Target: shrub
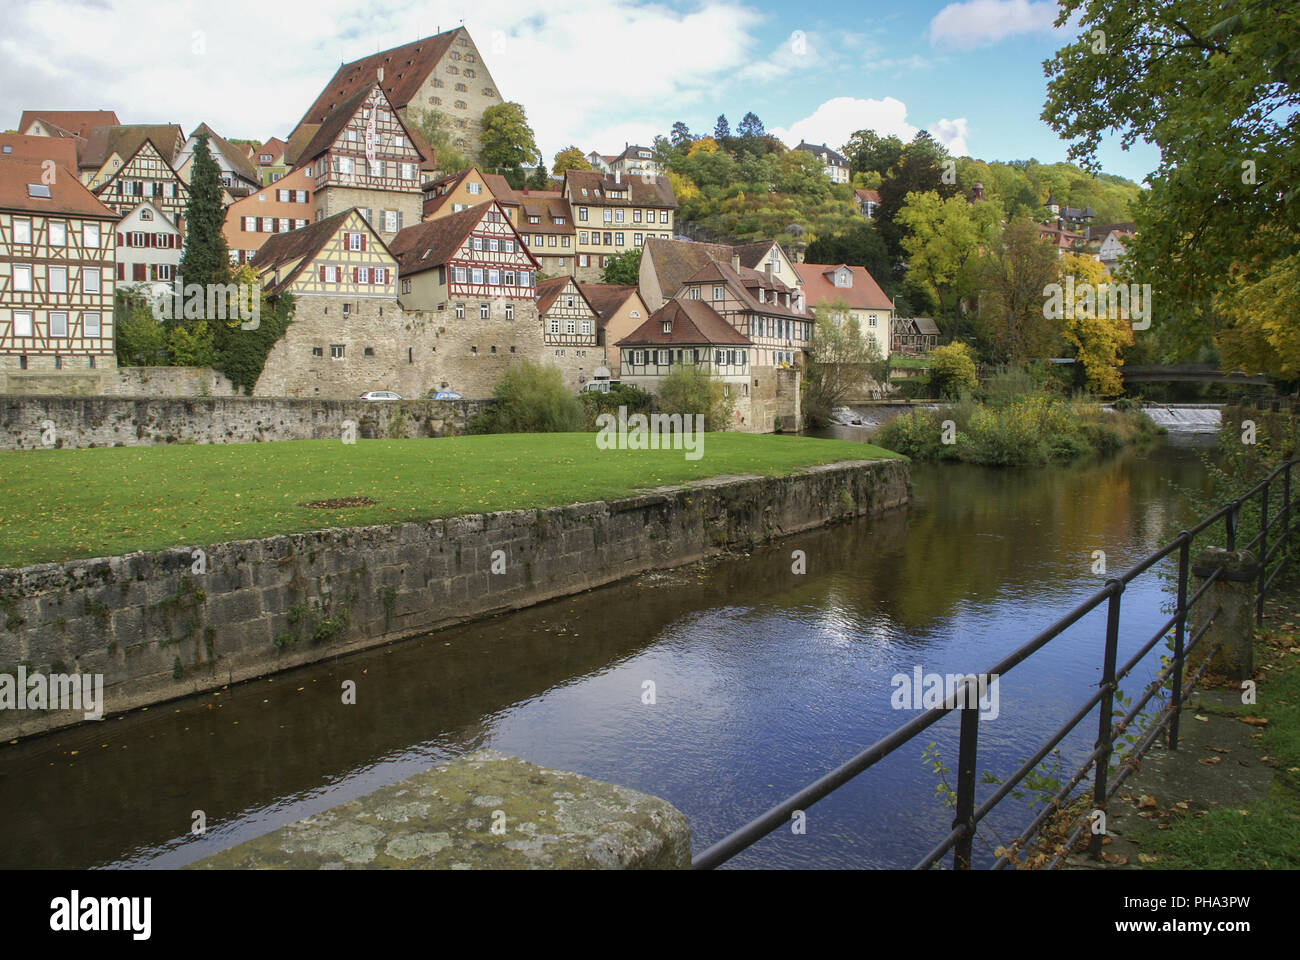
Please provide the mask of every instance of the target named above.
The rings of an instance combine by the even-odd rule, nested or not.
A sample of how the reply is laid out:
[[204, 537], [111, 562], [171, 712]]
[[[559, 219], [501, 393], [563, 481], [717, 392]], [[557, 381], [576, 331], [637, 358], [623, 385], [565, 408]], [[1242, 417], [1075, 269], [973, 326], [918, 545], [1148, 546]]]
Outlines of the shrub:
[[654, 406], [654, 396], [646, 391], [630, 385], [619, 384], [611, 387], [609, 393], [593, 392], [584, 392], [581, 397], [585, 420], [585, 429], [596, 430], [596, 418], [603, 413], [616, 413], [620, 407], [626, 407], [629, 415], [636, 413], [650, 413]]
[[930, 353], [930, 379], [939, 396], [945, 397], [958, 395], [962, 389], [974, 390], [979, 386], [973, 352], [967, 344], [957, 342], [938, 347]]
[[470, 433], [571, 432], [583, 430], [584, 408], [578, 397], [565, 385], [561, 371], [557, 368], [524, 359], [511, 366], [493, 389], [494, 402], [470, 421], [468, 428]]
[[700, 367], [692, 364], [674, 365], [670, 373], [660, 381], [657, 396], [658, 411], [669, 414], [698, 415], [705, 416], [705, 429], [709, 431], [725, 430], [732, 424], [735, 401], [724, 389], [723, 382]]

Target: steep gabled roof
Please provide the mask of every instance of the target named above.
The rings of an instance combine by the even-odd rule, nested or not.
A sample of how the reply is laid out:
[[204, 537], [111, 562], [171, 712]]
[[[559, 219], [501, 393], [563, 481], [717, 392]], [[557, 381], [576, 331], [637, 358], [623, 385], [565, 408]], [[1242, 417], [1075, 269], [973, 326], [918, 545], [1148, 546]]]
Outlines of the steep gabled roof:
[[592, 312], [598, 316], [598, 312], [586, 296], [581, 287], [571, 276], [563, 275], [538, 282], [536, 286], [537, 295], [536, 297], [539, 315], [545, 315], [563, 291], [572, 283], [577, 294]]
[[273, 234], [268, 237], [249, 262], [260, 275], [286, 265], [292, 266], [278, 283], [269, 284], [264, 288], [269, 295], [277, 294], [288, 288], [306, 267], [354, 214], [368, 232], [372, 242], [391, 256], [393, 252], [354, 207], [291, 232]]
[[[42, 179], [43, 168], [40, 162], [15, 159], [0, 159], [0, 209], [45, 214], [66, 214], [101, 219], [118, 219], [118, 215], [102, 203], [74, 176], [56, 176], [53, 183], [45, 184]], [[37, 195], [48, 191], [50, 197], [34, 196], [28, 185], [35, 186]]]
[[[488, 200], [467, 209], [405, 228], [394, 237], [388, 248], [398, 260], [400, 275], [407, 276], [445, 264], [456, 252], [489, 209], [499, 205], [493, 200]], [[515, 236], [521, 250], [535, 268], [538, 263], [515, 230]], [[502, 220], [514, 230], [502, 209]]]
[[[638, 345], [718, 345], [749, 346], [753, 343], [732, 326], [704, 301], [685, 299], [668, 301], [648, 319], [615, 345], [620, 347]], [[670, 321], [670, 331], [664, 334], [663, 324]]]
[[[841, 264], [794, 263], [794, 268], [802, 280], [807, 304], [811, 307], [835, 302], [840, 299], [850, 308], [892, 310], [894, 305], [864, 267]], [[841, 268], [848, 269], [852, 275], [852, 286], [847, 288], [834, 286], [834, 273]]]
[[823, 155], [835, 165], [848, 166], [849, 162], [843, 155], [823, 144], [820, 146], [801, 141], [795, 149], [816, 154], [820, 160]]
[[32, 160], [38, 163], [48, 159], [67, 170], [75, 176], [77, 172], [76, 145], [74, 139], [15, 134], [0, 134], [0, 158]]
[[579, 288], [596, 313], [601, 326], [605, 326], [611, 318], [631, 296], [638, 292], [637, 285], [592, 284], [578, 283]]
[[807, 315], [792, 306], [784, 306], [773, 299], [760, 303], [750, 291], [758, 289], [771, 290], [773, 294], [782, 293], [790, 294], [793, 303], [793, 296], [798, 292], [776, 279], [770, 285], [763, 275], [743, 267], [739, 273], [728, 263], [711, 260], [685, 280], [684, 284], [695, 284], [724, 283], [741, 302], [745, 309], [766, 315], [777, 315], [804, 320], [809, 319]]
[[368, 89], [375, 82], [380, 68], [385, 72], [382, 86], [391, 104], [398, 109], [408, 106], [425, 79], [451, 47], [457, 31], [465, 28], [457, 28], [373, 54], [355, 61], [342, 64], [303, 116], [298, 125], [323, 123], [338, 105], [351, 98], [361, 88]]
[[79, 145], [79, 167], [99, 168], [114, 154], [122, 158], [125, 166], [126, 158], [134, 156], [146, 141], [152, 141], [156, 150], [174, 168], [177, 155], [185, 140], [182, 128], [175, 124], [135, 124], [131, 125], [97, 126], [91, 129], [83, 144]]
[[[162, 158], [179, 182], [180, 176], [172, 165], [172, 158], [164, 151], [159, 149], [157, 145], [150, 139], [146, 138], [138, 143], [133, 152], [128, 155], [123, 155], [121, 166], [99, 185], [95, 187], [93, 192], [97, 195], [105, 195], [109, 192], [108, 188], [115, 182], [130, 165], [137, 155], [144, 150], [146, 146], [152, 147]], [[188, 190], [188, 186], [181, 181], [182, 189]]]
[[271, 154], [273, 163], [276, 156], [279, 156], [286, 150], [287, 142], [277, 137], [272, 138], [256, 146], [256, 148], [250, 151], [251, 158], [256, 158], [263, 154]]
[[18, 129], [19, 134], [25, 131], [32, 122], [39, 119], [59, 128], [66, 135], [87, 136], [91, 128], [97, 126], [111, 126], [121, 124], [114, 110], [63, 111], [59, 110], [26, 110], [21, 113]]
[[196, 137], [199, 133], [208, 133], [210, 148], [216, 148], [228, 162], [235, 172], [246, 179], [256, 183], [260, 182], [260, 177], [255, 167], [246, 154], [244, 150], [232, 144], [220, 136], [204, 121], [191, 133], [190, 138]]
[[[330, 148], [344, 129], [361, 108], [377, 84], [373, 82], [362, 86], [330, 112], [315, 129], [310, 139], [291, 160], [287, 149], [285, 158], [295, 166], [305, 165]], [[424, 169], [433, 166], [433, 151], [419, 131], [403, 120], [389, 100], [388, 107], [421, 158], [420, 167]]]

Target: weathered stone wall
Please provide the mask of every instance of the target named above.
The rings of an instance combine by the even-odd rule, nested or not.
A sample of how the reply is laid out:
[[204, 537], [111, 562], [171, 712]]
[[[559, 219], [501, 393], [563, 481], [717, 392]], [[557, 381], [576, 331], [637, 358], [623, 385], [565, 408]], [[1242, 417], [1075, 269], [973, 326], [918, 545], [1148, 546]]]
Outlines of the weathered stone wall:
[[153, 445], [182, 442], [209, 443], [241, 443], [306, 439], [341, 438], [345, 419], [356, 422], [359, 437], [419, 437], [452, 435], [464, 432], [467, 421], [485, 405], [476, 401], [405, 401], [399, 403], [373, 403], [357, 400], [324, 400], [246, 397], [169, 399], [46, 396], [36, 397], [0, 396], [0, 449], [35, 449], [45, 446], [42, 434], [46, 420], [53, 424], [56, 448]]
[[[536, 510], [519, 510], [386, 527], [338, 529], [0, 571], [0, 671], [73, 672], [103, 675], [106, 713], [155, 703], [610, 583], [645, 571], [686, 564], [720, 552], [860, 515], [873, 515], [908, 502], [905, 460], [827, 464], [780, 478], [718, 478], [615, 500]], [[0, 735], [11, 736], [80, 722], [83, 713], [0, 710]], [[199, 548], [204, 551], [202, 574], [193, 570]]]
[[175, 398], [192, 397], [228, 397], [238, 395], [238, 390], [225, 375], [209, 367], [117, 367], [115, 375], [105, 374], [101, 393], [114, 396]]
[[751, 432], [766, 433], [774, 432], [776, 422], [779, 417], [783, 432], [797, 432], [801, 425], [800, 372], [796, 369], [771, 366], [757, 366], [752, 368], [751, 384], [746, 429]]

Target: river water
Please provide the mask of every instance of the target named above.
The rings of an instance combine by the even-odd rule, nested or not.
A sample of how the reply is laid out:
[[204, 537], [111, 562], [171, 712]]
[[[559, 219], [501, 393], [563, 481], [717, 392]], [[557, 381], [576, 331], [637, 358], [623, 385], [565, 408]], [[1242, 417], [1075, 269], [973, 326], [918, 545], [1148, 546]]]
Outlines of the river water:
[[[964, 465], [913, 466], [914, 503], [888, 516], [803, 534], [745, 555], [643, 577], [538, 607], [0, 748], [0, 867], [175, 867], [477, 748], [487, 747], [666, 797], [688, 816], [696, 853], [913, 716], [890, 706], [894, 674], [980, 672], [1103, 585], [1093, 551], [1104, 550], [1111, 575], [1159, 544], [1190, 512], [1180, 491], [1204, 485], [1196, 449], [1210, 438], [1174, 436], [1155, 446], [1085, 463], [1026, 470], [997, 470]], [[947, 833], [952, 815], [935, 796], [936, 776], [920, 758], [925, 743], [935, 740], [947, 766], [956, 767], [956, 721], [953, 716], [809, 810], [804, 834], [783, 828], [731, 862], [732, 867], [909, 867]], [[1096, 688], [1105, 616], [1099, 610], [999, 681], [999, 715], [982, 722], [978, 769], [1000, 776], [1012, 771]], [[1125, 592], [1120, 663], [1160, 626], [1168, 596], [1156, 576], [1143, 576]], [[1008, 800], [981, 835], [1011, 837], [1032, 815]], [[1096, 723], [1088, 720], [1062, 751], [1075, 762], [1090, 750]], [[357, 681], [357, 704], [341, 703], [344, 680]], [[206, 834], [191, 835], [196, 810], [204, 812]], [[806, 556], [806, 573], [791, 572], [796, 549]], [[646, 680], [654, 683], [654, 703], [645, 703]]]

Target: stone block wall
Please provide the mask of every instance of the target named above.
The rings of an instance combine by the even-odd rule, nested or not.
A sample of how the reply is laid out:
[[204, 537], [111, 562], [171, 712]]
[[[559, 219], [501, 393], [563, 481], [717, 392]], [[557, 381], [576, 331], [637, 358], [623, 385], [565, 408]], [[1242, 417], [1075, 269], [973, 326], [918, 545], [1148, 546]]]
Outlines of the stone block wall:
[[36, 449], [44, 447], [44, 424], [52, 424], [57, 448], [154, 445], [182, 442], [207, 443], [242, 443], [308, 439], [341, 439], [344, 420], [355, 421], [360, 438], [434, 437], [464, 433], [468, 420], [486, 404], [476, 401], [405, 401], [399, 403], [373, 403], [357, 400], [322, 400], [245, 397], [169, 399], [47, 396], [31, 397], [0, 396], [0, 449]]
[[[105, 716], [593, 588], [653, 569], [667, 568], [855, 516], [876, 514], [906, 504], [908, 468], [905, 460], [833, 463], [778, 478], [719, 478], [616, 500], [375, 527], [339, 529], [0, 570], [0, 672], [102, 674]], [[0, 736], [10, 737], [82, 722], [81, 711], [33, 711], [0, 709]], [[203, 550], [203, 573], [194, 572], [198, 549]]]

